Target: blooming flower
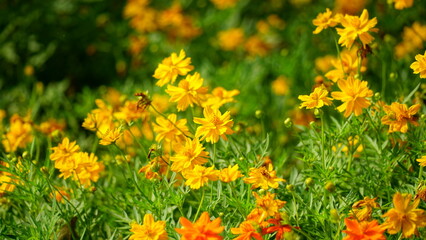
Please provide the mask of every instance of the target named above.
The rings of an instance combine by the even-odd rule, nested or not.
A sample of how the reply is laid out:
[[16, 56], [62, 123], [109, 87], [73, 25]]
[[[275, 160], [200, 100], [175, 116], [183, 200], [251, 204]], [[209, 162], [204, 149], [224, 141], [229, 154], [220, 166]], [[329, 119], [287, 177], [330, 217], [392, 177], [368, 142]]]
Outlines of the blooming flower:
[[180, 81], [177, 87], [168, 84], [166, 92], [171, 96], [170, 102], [177, 102], [177, 107], [178, 111], [182, 111], [186, 110], [188, 106], [193, 107], [194, 104], [201, 105], [201, 102], [207, 92], [207, 88], [202, 86], [204, 79], [200, 77], [200, 73], [196, 73], [193, 75], [187, 75], [186, 79]]
[[257, 231], [254, 226], [253, 226], [251, 221], [245, 221], [241, 223], [238, 228], [231, 228], [231, 233], [237, 235], [241, 235], [233, 239], [234, 240], [250, 240], [253, 238], [257, 240], [263, 240], [262, 235], [259, 233]]
[[52, 135], [55, 131], [60, 132], [62, 132], [65, 128], [66, 124], [62, 121], [58, 121], [54, 119], [50, 119], [46, 121], [41, 123], [38, 128], [39, 131], [46, 135], [51, 137]]
[[287, 202], [276, 199], [275, 198], [275, 194], [268, 192], [264, 196], [260, 197], [257, 193], [253, 192], [254, 197], [255, 195], [256, 201], [256, 207], [260, 209], [262, 213], [262, 214], [261, 218], [265, 219], [266, 217], [275, 216], [278, 212], [285, 204]]
[[161, 179], [160, 174], [164, 174], [167, 172], [168, 168], [168, 155], [164, 155], [166, 156], [158, 156], [152, 159], [148, 164], [143, 167], [139, 169], [138, 173], [144, 173], [146, 178], [148, 179], [152, 179], [156, 178], [157, 179]]
[[6, 152], [15, 152], [19, 148], [24, 148], [28, 143], [32, 141], [33, 137], [32, 132], [32, 123], [25, 118], [23, 118], [16, 114], [15, 114], [9, 119], [10, 123], [9, 130], [3, 138], [2, 143], [4, 147]]
[[223, 182], [230, 182], [234, 181], [238, 178], [243, 176], [239, 170], [238, 169], [239, 167], [237, 163], [236, 165], [232, 166], [228, 166], [228, 168], [221, 169], [220, 172], [219, 179]]
[[187, 170], [193, 169], [195, 165], [201, 165], [207, 162], [208, 154], [209, 154], [202, 145], [196, 137], [192, 140], [187, 137], [184, 143], [177, 146], [175, 150], [176, 152], [175, 156], [171, 157], [170, 159], [173, 163], [170, 170], [177, 172], [181, 172]]
[[194, 122], [202, 125], [197, 127], [196, 134], [196, 138], [201, 137], [200, 141], [206, 139], [207, 142], [215, 143], [218, 142], [219, 138], [220, 137], [227, 141], [226, 135], [234, 133], [231, 128], [233, 125], [233, 121], [230, 117], [230, 112], [228, 111], [223, 114], [217, 109], [213, 109], [209, 107], [205, 107], [203, 111], [204, 118], [200, 118], [194, 117]]
[[411, 68], [413, 69], [415, 74], [420, 74], [420, 78], [426, 78], [426, 50], [425, 53], [423, 55], [419, 54], [418, 53], [415, 57], [416, 61], [411, 64], [410, 67]]
[[415, 0], [393, 0], [395, 9], [402, 10], [402, 9], [411, 7], [413, 5], [413, 1]]
[[318, 34], [323, 30], [328, 28], [329, 27], [335, 27], [338, 23], [338, 19], [331, 17], [332, 13], [327, 7], [325, 13], [319, 13], [316, 18], [312, 21], [313, 25], [317, 26], [317, 27], [313, 32], [314, 34]]
[[366, 221], [370, 219], [373, 208], [379, 208], [380, 206], [376, 201], [377, 197], [375, 198], [371, 198], [367, 196], [368, 197], [364, 197], [364, 199], [356, 202], [352, 205], [352, 210], [350, 214], [351, 217], [359, 221]]
[[275, 95], [282, 96], [286, 95], [289, 91], [290, 90], [288, 80], [287, 78], [283, 76], [280, 76], [272, 82], [271, 85], [272, 90]]
[[185, 76], [188, 72], [192, 71], [194, 67], [190, 65], [191, 61], [191, 58], [186, 58], [185, 50], [181, 50], [178, 57], [177, 53], [172, 53], [170, 57], [165, 58], [158, 66], [153, 76], [154, 78], [158, 79], [156, 85], [161, 87], [170, 82], [174, 83], [178, 75]]
[[376, 240], [385, 240], [384, 231], [387, 229], [378, 224], [377, 220], [374, 220], [370, 222], [366, 221], [361, 221], [360, 223], [357, 219], [352, 220], [348, 218], [345, 218], [346, 230], [342, 231], [343, 232], [347, 234], [348, 235], [342, 239], [345, 240], [359, 240], [363, 239]]
[[219, 32], [218, 35], [219, 44], [222, 49], [227, 51], [231, 51], [236, 49], [240, 46], [241, 46], [244, 40], [244, 32], [242, 28], [233, 28], [231, 29], [227, 29], [229, 30]]
[[373, 93], [367, 86], [368, 83], [365, 81], [361, 81], [349, 76], [347, 80], [340, 80], [337, 82], [339, 89], [340, 87], [341, 92], [332, 92], [332, 97], [337, 100], [340, 100], [344, 103], [338, 107], [337, 106], [337, 110], [341, 112], [345, 111], [344, 116], [348, 118], [353, 111], [357, 117], [362, 114], [362, 109], [368, 107], [371, 103], [365, 98], [373, 96]]
[[0, 197], [2, 197], [2, 195], [8, 192], [12, 192], [16, 187], [17, 183], [19, 183], [19, 180], [16, 178], [18, 177], [13, 175], [8, 171], [2, 171], [3, 169], [8, 170], [9, 166], [10, 165], [6, 162], [0, 161]]
[[420, 163], [418, 164], [421, 166], [426, 166], [426, 155], [424, 156], [423, 156], [420, 158], [415, 160]]
[[240, 91], [235, 89], [233, 90], [228, 91], [222, 87], [218, 87], [214, 89], [213, 89], [211, 94], [208, 94], [206, 97], [207, 100], [202, 103], [203, 108], [210, 106], [211, 108], [215, 108], [218, 109], [223, 105], [230, 102], [235, 102], [234, 98], [232, 98], [240, 93]]
[[396, 193], [393, 197], [393, 203], [394, 207], [381, 217], [387, 218], [383, 224], [383, 225], [387, 230], [389, 234], [396, 234], [402, 230], [403, 237], [407, 238], [417, 233], [417, 228], [426, 226], [426, 216], [424, 210], [417, 208], [420, 202], [420, 198], [416, 199], [411, 203], [412, 198], [411, 194], [406, 194]]
[[68, 162], [71, 161], [71, 156], [80, 151], [80, 147], [76, 144], [76, 141], [72, 142], [66, 137], [64, 138], [63, 138], [62, 142], [58, 144], [58, 146], [52, 148], [52, 152], [50, 156], [50, 160], [55, 161], [55, 168], [60, 169], [66, 165], [68, 165]]
[[260, 57], [264, 56], [268, 53], [271, 48], [271, 45], [264, 41], [260, 36], [255, 35], [250, 37], [246, 40], [246, 41], [244, 45], [245, 50], [249, 53], [250, 56], [260, 56]]
[[301, 105], [300, 104], [300, 108], [306, 107], [308, 109], [316, 108], [320, 108], [326, 105], [328, 106], [332, 104], [331, 100], [333, 99], [326, 96], [328, 96], [328, 92], [323, 85], [319, 87], [316, 87], [313, 92], [309, 95], [301, 95], [297, 98], [302, 101], [303, 101]]
[[220, 240], [224, 239], [219, 235], [224, 229], [224, 226], [220, 226], [221, 220], [220, 218], [217, 218], [212, 221], [210, 219], [208, 212], [203, 212], [199, 219], [195, 223], [191, 223], [189, 220], [184, 217], [180, 217], [180, 222], [182, 226], [180, 229], [176, 228], [175, 230], [182, 236], [181, 240]]
[[342, 18], [341, 23], [344, 28], [336, 28], [337, 32], [340, 36], [338, 43], [350, 49], [353, 43], [358, 36], [364, 46], [372, 42], [374, 38], [370, 35], [369, 31], [377, 31], [377, 29], [373, 28], [377, 23], [376, 17], [370, 20], [367, 18], [369, 17], [368, 12], [365, 8], [360, 17], [356, 16], [346, 15]]
[[273, 170], [273, 168], [272, 164], [269, 164], [267, 169], [264, 165], [259, 168], [250, 168], [249, 171], [249, 177], [244, 179], [245, 184], [246, 183], [253, 184], [251, 188], [254, 189], [259, 187], [265, 190], [266, 190], [270, 187], [275, 189], [278, 188], [279, 182], [285, 181], [284, 179], [276, 177], [276, 171]]
[[58, 176], [66, 179], [72, 176], [73, 180], [78, 182], [82, 185], [86, 187], [90, 186], [92, 182], [98, 181], [100, 172], [104, 171], [104, 166], [101, 162], [97, 162], [97, 158], [92, 152], [90, 155], [86, 152], [79, 152], [72, 155], [71, 159], [66, 164], [62, 165], [58, 170], [62, 173]]
[[266, 234], [275, 233], [276, 231], [275, 239], [278, 240], [284, 239], [284, 236], [283, 236], [285, 232], [291, 232], [292, 228], [292, 226], [285, 224], [282, 223], [283, 221], [280, 216], [280, 214], [275, 214], [276, 217], [267, 220], [268, 223], [274, 225], [264, 228], [262, 228], [262, 234]]
[[168, 239], [168, 235], [166, 231], [165, 232], [166, 222], [164, 221], [154, 221], [154, 219], [153, 215], [148, 213], [148, 214], [144, 214], [143, 225], [137, 224], [138, 223], [133, 223], [132, 222], [130, 231], [133, 233], [130, 237], [129, 240], [166, 240]]
[[204, 186], [209, 180], [211, 181], [215, 181], [217, 180], [219, 175], [219, 171], [214, 169], [214, 166], [210, 167], [207, 168], [200, 165], [195, 165], [193, 169], [184, 171], [183, 174], [184, 178], [186, 179], [185, 184], [186, 185], [193, 189], [199, 189], [199, 188]]
[[108, 129], [103, 133], [101, 133], [101, 138], [99, 142], [99, 144], [104, 145], [110, 145], [111, 143], [115, 143], [123, 134], [123, 132], [118, 128], [114, 128], [112, 129]]
[[158, 134], [155, 139], [157, 142], [161, 142], [163, 139], [167, 142], [181, 142], [185, 140], [185, 135], [189, 135], [189, 130], [186, 125], [188, 120], [184, 119], [177, 120], [176, 114], [169, 114], [166, 120], [164, 117], [160, 116], [156, 118], [157, 124], [153, 123], [153, 131]]
[[412, 124], [415, 126], [419, 125], [414, 115], [418, 112], [420, 108], [420, 104], [416, 104], [407, 109], [407, 104], [401, 104], [394, 101], [391, 105], [387, 105], [383, 107], [383, 108], [387, 115], [383, 116], [381, 120], [384, 125], [389, 125], [388, 133], [395, 132], [399, 132], [406, 133], [408, 130], [408, 123]]
[[366, 66], [366, 61], [362, 61], [360, 67], [359, 64], [358, 53], [358, 49], [354, 47], [349, 50], [345, 49], [340, 53], [340, 57], [338, 58], [329, 59], [330, 63], [334, 68], [326, 73], [325, 77], [333, 81], [333, 82], [337, 82], [338, 80], [343, 79], [347, 76], [354, 76], [358, 73], [358, 69], [360, 72], [364, 72], [367, 70]]

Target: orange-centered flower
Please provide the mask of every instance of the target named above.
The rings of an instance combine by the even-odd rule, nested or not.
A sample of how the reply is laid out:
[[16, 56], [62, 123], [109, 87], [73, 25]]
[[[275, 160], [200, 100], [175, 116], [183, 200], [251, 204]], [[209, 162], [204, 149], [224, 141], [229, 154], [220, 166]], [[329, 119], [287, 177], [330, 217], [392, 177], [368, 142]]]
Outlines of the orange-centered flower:
[[352, 220], [348, 218], [345, 218], [345, 223], [347, 228], [343, 232], [347, 234], [347, 236], [342, 240], [359, 240], [363, 239], [374, 240], [385, 240], [386, 238], [383, 234], [386, 229], [378, 224], [377, 220], [374, 220], [370, 222], [366, 221], [359, 222], [358, 220]]
[[177, 146], [175, 150], [176, 152], [175, 156], [171, 157], [170, 159], [173, 163], [170, 170], [177, 172], [181, 172], [187, 170], [193, 169], [195, 165], [202, 165], [208, 161], [208, 152], [204, 151], [204, 148], [197, 138], [191, 139], [187, 138], [184, 143]]
[[390, 105], [384, 106], [384, 110], [387, 115], [383, 116], [381, 120], [384, 125], [389, 125], [389, 133], [394, 132], [399, 132], [406, 133], [408, 130], [408, 123], [409, 123], [415, 126], [419, 125], [414, 115], [418, 112], [420, 108], [420, 104], [416, 104], [408, 108], [407, 105], [394, 102]]
[[341, 23], [344, 28], [336, 28], [337, 32], [340, 36], [338, 43], [350, 49], [358, 36], [364, 46], [372, 42], [374, 38], [370, 35], [369, 31], [377, 31], [377, 29], [373, 28], [377, 23], [377, 19], [375, 18], [368, 20], [369, 16], [368, 11], [364, 9], [360, 17], [356, 16], [346, 15], [342, 18]]
[[301, 95], [297, 98], [302, 101], [304, 102], [300, 105], [300, 108], [306, 107], [308, 109], [316, 108], [320, 108], [326, 105], [328, 106], [332, 104], [331, 100], [333, 99], [326, 96], [328, 96], [328, 92], [323, 85], [320, 86], [315, 88], [313, 92], [309, 95]]
[[329, 27], [335, 27], [338, 23], [339, 22], [337, 18], [333, 17], [332, 18], [332, 13], [327, 7], [325, 13], [319, 13], [315, 19], [311, 22], [317, 27], [313, 32], [314, 34], [318, 34], [323, 30]]
[[196, 137], [201, 137], [200, 141], [206, 139], [207, 142], [215, 143], [218, 142], [219, 138], [220, 137], [227, 141], [226, 135], [231, 134], [234, 132], [231, 128], [233, 125], [233, 121], [230, 117], [230, 112], [228, 111], [223, 114], [217, 109], [213, 109], [209, 107], [205, 107], [203, 111], [204, 118], [199, 118], [195, 117], [194, 122], [202, 125], [197, 128], [196, 133]]
[[349, 76], [347, 80], [340, 80], [337, 82], [339, 89], [340, 87], [341, 92], [332, 92], [332, 97], [337, 100], [340, 100], [344, 103], [337, 108], [338, 111], [343, 112], [345, 117], [349, 117], [352, 112], [357, 116], [361, 115], [363, 109], [368, 107], [371, 103], [365, 98], [373, 96], [373, 92], [367, 87], [367, 81], [361, 81]]
[[166, 92], [171, 96], [170, 102], [177, 102], [177, 107], [178, 111], [182, 111], [186, 110], [189, 106], [193, 107], [194, 104], [201, 105], [201, 102], [204, 96], [207, 92], [207, 87], [202, 87], [203, 82], [203, 78], [201, 78], [199, 73], [195, 73], [194, 75], [188, 75], [185, 79], [180, 81], [177, 87], [168, 84]]
[[170, 82], [174, 83], [178, 75], [185, 76], [188, 72], [192, 71], [194, 67], [191, 65], [191, 58], [186, 58], [186, 54], [185, 54], [184, 50], [180, 50], [179, 57], [176, 53], [172, 53], [170, 57], [165, 58], [158, 66], [153, 76], [154, 78], [158, 79], [156, 85], [161, 87]]
[[420, 74], [420, 78], [426, 78], [426, 50], [425, 53], [423, 55], [419, 54], [418, 53], [415, 57], [416, 61], [411, 64], [410, 67], [411, 68], [413, 69], [415, 74]]
[[204, 212], [200, 217], [195, 223], [190, 222], [189, 220], [184, 217], [181, 217], [180, 220], [182, 227], [181, 229], [176, 228], [175, 230], [182, 236], [181, 240], [221, 240], [224, 238], [219, 235], [224, 229], [224, 226], [220, 226], [221, 220], [220, 218], [217, 218], [212, 221], [210, 219], [208, 212]]

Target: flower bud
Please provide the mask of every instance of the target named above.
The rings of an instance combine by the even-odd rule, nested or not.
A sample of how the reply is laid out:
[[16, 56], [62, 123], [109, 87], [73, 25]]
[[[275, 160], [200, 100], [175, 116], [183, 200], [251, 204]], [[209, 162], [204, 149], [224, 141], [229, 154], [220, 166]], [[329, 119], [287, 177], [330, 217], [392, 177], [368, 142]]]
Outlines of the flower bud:
[[339, 222], [340, 218], [340, 216], [337, 210], [336, 209], [332, 209], [330, 210], [331, 222], [335, 223]]
[[312, 186], [314, 182], [312, 178], [309, 177], [305, 179], [305, 184], [308, 186]]
[[29, 155], [28, 151], [24, 151], [22, 155], [23, 158], [25, 158]]
[[293, 192], [294, 190], [294, 185], [290, 184], [289, 183], [286, 187], [286, 188], [289, 192]]
[[288, 128], [291, 128], [293, 124], [293, 123], [290, 118], [286, 118], [284, 121], [284, 125]]
[[334, 192], [335, 190], [335, 185], [332, 183], [334, 182], [328, 181], [324, 187], [328, 192]]
[[256, 118], [260, 119], [261, 118], [263, 117], [263, 111], [261, 110], [256, 110], [255, 114]]

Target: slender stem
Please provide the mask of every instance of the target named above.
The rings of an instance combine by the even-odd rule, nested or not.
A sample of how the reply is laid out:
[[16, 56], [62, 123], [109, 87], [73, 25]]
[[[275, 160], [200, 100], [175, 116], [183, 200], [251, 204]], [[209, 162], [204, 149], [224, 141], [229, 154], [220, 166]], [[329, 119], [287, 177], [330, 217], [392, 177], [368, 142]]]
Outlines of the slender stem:
[[167, 120], [177, 129], [182, 133], [185, 137], [193, 139], [193, 137], [189, 136], [184, 132], [174, 123], [169, 119], [162, 113], [157, 110], [153, 105], [150, 105], [153, 110], [161, 116]]
[[202, 191], [202, 197], [200, 201], [200, 203], [195, 216], [193, 221], [196, 221], [198, 217], [200, 211], [204, 200], [205, 194], [205, 188], [203, 188]]
[[423, 177], [423, 166], [420, 166], [419, 174], [418, 177], [419, 181], [421, 181]]
[[325, 142], [324, 125], [324, 114], [322, 110], [321, 113], [321, 144], [321, 158], [324, 170], [326, 168], [325, 153]]

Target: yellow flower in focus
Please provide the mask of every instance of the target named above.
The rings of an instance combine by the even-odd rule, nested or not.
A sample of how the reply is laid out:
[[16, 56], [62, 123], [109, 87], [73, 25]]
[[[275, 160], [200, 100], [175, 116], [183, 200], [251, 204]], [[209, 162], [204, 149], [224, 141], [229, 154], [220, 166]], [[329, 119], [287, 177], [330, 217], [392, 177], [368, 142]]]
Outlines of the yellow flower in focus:
[[249, 177], [244, 179], [245, 184], [246, 183], [253, 184], [251, 188], [252, 189], [259, 188], [259, 187], [265, 190], [269, 189], [269, 187], [277, 189], [279, 185], [279, 182], [285, 182], [285, 180], [281, 178], [276, 177], [276, 172], [273, 168], [272, 164], [269, 164], [267, 169], [264, 165], [258, 168], [250, 168], [249, 171]]
[[104, 133], [100, 133], [101, 137], [99, 144], [104, 145], [109, 145], [116, 142], [123, 134], [123, 133], [120, 128], [115, 128], [111, 129], [107, 129]]
[[401, 10], [407, 8], [412, 7], [414, 0], [393, 0], [395, 9]]
[[229, 182], [235, 181], [236, 179], [241, 177], [243, 176], [239, 170], [239, 165], [237, 164], [233, 166], [228, 166], [228, 168], [221, 169], [219, 177], [220, 181], [228, 183]]
[[71, 158], [73, 160], [72, 164], [66, 166], [66, 167], [59, 169], [61, 173], [59, 177], [66, 179], [72, 176], [73, 180], [79, 183], [85, 187], [89, 187], [91, 184], [91, 182], [97, 182], [99, 178], [99, 174], [104, 170], [104, 166], [101, 162], [97, 162], [97, 157], [93, 153], [89, 154], [85, 152], [79, 152], [74, 154]]
[[163, 139], [167, 142], [180, 142], [184, 141], [186, 137], [190, 134], [187, 126], [186, 125], [188, 120], [184, 119], [177, 120], [177, 114], [170, 114], [166, 120], [163, 116], [156, 117], [156, 123], [158, 124], [153, 123], [153, 129], [156, 134], [155, 141], [160, 143]]
[[179, 221], [182, 226], [183, 227], [179, 229], [175, 227], [175, 231], [181, 235], [182, 235], [181, 240], [221, 240], [224, 238], [219, 235], [224, 229], [224, 226], [220, 226], [221, 220], [219, 217], [211, 221], [208, 212], [203, 212], [199, 219], [195, 223], [191, 223], [189, 220], [184, 217], [180, 217]]
[[234, 96], [239, 95], [240, 91], [235, 89], [233, 90], [228, 91], [222, 87], [215, 87], [217, 88], [213, 89], [211, 94], [207, 94], [206, 96], [206, 100], [202, 104], [203, 108], [209, 107], [213, 108], [218, 109], [226, 103], [235, 102]]
[[33, 140], [32, 129], [32, 124], [27, 118], [23, 118], [16, 114], [14, 114], [10, 119], [9, 131], [5, 135], [3, 138], [2, 143], [4, 147], [6, 152], [15, 152], [19, 148], [24, 148], [27, 144]]
[[240, 0], [210, 0], [215, 6], [216, 8], [221, 10], [234, 7], [237, 3]]
[[74, 154], [79, 152], [80, 151], [80, 147], [76, 144], [76, 141], [72, 142], [66, 137], [64, 138], [63, 138], [62, 142], [58, 144], [58, 146], [52, 148], [52, 152], [50, 155], [50, 160], [55, 161], [55, 168], [60, 169], [69, 164], [70, 161], [74, 161], [71, 158]]
[[203, 150], [205, 149], [198, 139], [194, 138], [193, 140], [187, 138], [183, 144], [177, 146], [175, 150], [176, 152], [175, 156], [171, 157], [170, 159], [173, 163], [170, 170], [177, 172], [182, 172], [186, 170], [191, 170], [197, 165], [202, 165], [208, 161], [208, 152]]
[[340, 54], [340, 58], [331, 59], [331, 63], [334, 68], [326, 73], [324, 76], [336, 83], [338, 80], [343, 79], [347, 76], [354, 76], [358, 73], [358, 69], [360, 72], [364, 72], [367, 70], [366, 65], [367, 62], [366, 59], [363, 59], [359, 68], [358, 48], [351, 48], [350, 50], [344, 49]]
[[402, 231], [402, 236], [405, 238], [411, 237], [418, 232], [417, 228], [426, 226], [426, 216], [424, 210], [417, 208], [420, 202], [420, 198], [415, 199], [411, 204], [412, 197], [411, 194], [406, 194], [396, 193], [393, 197], [393, 202], [394, 208], [391, 209], [385, 214], [381, 217], [386, 218], [382, 226], [386, 228], [389, 234], [396, 234]]
[[418, 53], [415, 57], [416, 61], [411, 64], [410, 67], [411, 68], [413, 69], [415, 75], [416, 74], [420, 74], [420, 78], [426, 78], [426, 50], [425, 53], [423, 55], [419, 54]]
[[361, 115], [363, 109], [368, 107], [371, 103], [365, 98], [373, 96], [373, 93], [367, 86], [368, 83], [365, 81], [361, 81], [350, 76], [349, 76], [347, 80], [339, 80], [337, 83], [339, 88], [342, 92], [332, 92], [332, 97], [337, 100], [339, 100], [344, 103], [336, 108], [340, 112], [345, 112], [344, 115], [345, 117], [349, 117], [352, 112], [357, 116]]
[[332, 104], [331, 100], [333, 99], [326, 96], [328, 96], [328, 92], [323, 85], [319, 87], [316, 87], [313, 92], [309, 95], [299, 95], [298, 98], [299, 100], [303, 101], [301, 105], [300, 104], [300, 108], [306, 107], [307, 109], [320, 108], [324, 106], [324, 105], [328, 106]]
[[229, 30], [219, 32], [218, 35], [219, 44], [222, 49], [226, 51], [231, 51], [236, 49], [240, 46], [241, 46], [245, 39], [244, 38], [244, 32], [242, 28], [234, 28], [230, 29], [227, 29]]
[[313, 32], [314, 34], [318, 34], [323, 30], [328, 28], [329, 27], [335, 27], [338, 23], [338, 19], [332, 17], [332, 13], [327, 7], [325, 13], [319, 13], [315, 19], [311, 22], [317, 27]]
[[185, 111], [189, 106], [193, 107], [195, 105], [201, 105], [201, 101], [203, 100], [204, 96], [207, 92], [208, 89], [206, 87], [202, 87], [204, 79], [200, 77], [200, 73], [194, 73], [194, 75], [187, 75], [186, 79], [180, 81], [177, 87], [168, 84], [166, 92], [171, 96], [170, 102], [177, 102], [177, 107], [178, 111]]
[[186, 54], [184, 50], [180, 50], [179, 57], [176, 53], [172, 53], [170, 57], [165, 58], [158, 66], [154, 73], [153, 77], [157, 79], [156, 85], [161, 87], [170, 82], [174, 83], [178, 75], [184, 76], [188, 74], [188, 72], [192, 71], [194, 67], [191, 65], [191, 58], [186, 58]]
[[289, 93], [289, 82], [287, 78], [283, 76], [280, 76], [272, 82], [271, 87], [274, 94], [279, 96], [283, 96]]
[[416, 104], [407, 109], [407, 104], [401, 104], [394, 101], [391, 105], [387, 105], [383, 107], [383, 108], [387, 115], [383, 116], [381, 120], [384, 125], [389, 125], [388, 133], [395, 132], [399, 132], [406, 133], [408, 130], [408, 123], [409, 123], [415, 126], [419, 125], [416, 118], [413, 116], [420, 110], [420, 104]]
[[208, 142], [215, 143], [219, 141], [219, 137], [227, 141], [226, 135], [232, 134], [234, 132], [231, 128], [233, 125], [233, 121], [230, 117], [230, 112], [228, 111], [222, 115], [218, 109], [214, 109], [207, 107], [203, 111], [204, 118], [200, 118], [194, 117], [194, 122], [197, 124], [202, 124], [197, 129], [195, 134], [197, 138], [201, 137], [200, 141], [205, 139]]
[[260, 209], [262, 213], [262, 214], [261, 218], [265, 219], [266, 217], [275, 216], [279, 211], [286, 203], [285, 201], [282, 201], [278, 199], [275, 199], [275, 194], [268, 192], [264, 196], [260, 197], [256, 192], [253, 192], [253, 194], [256, 199], [256, 207]]
[[357, 219], [352, 220], [348, 218], [345, 218], [345, 220], [346, 230], [341, 231], [347, 235], [342, 239], [345, 240], [361, 240], [365, 239], [372, 240], [386, 240], [386, 237], [384, 236], [384, 232], [386, 229], [382, 226], [380, 226], [377, 220], [374, 220], [370, 222], [366, 221], [362, 221]]
[[360, 17], [348, 15], [346, 15], [342, 18], [341, 23], [344, 28], [336, 28], [337, 32], [340, 36], [338, 43], [350, 49], [357, 37], [360, 39], [364, 46], [371, 43], [374, 38], [370, 35], [369, 31], [377, 31], [377, 29], [373, 28], [377, 23], [376, 17], [370, 20], [367, 18], [369, 17], [368, 12], [365, 8]]
[[426, 165], [426, 155], [424, 156], [423, 156], [420, 158], [415, 160], [420, 163], [419, 164], [419, 165], [425, 167]]
[[129, 240], [166, 240], [168, 239], [168, 235], [165, 229], [166, 227], [166, 222], [164, 221], [154, 221], [154, 219], [153, 215], [148, 213], [144, 215], [143, 224], [143, 225], [138, 224], [136, 223], [132, 223], [131, 226], [130, 232], [134, 233], [130, 236]]
[[219, 175], [219, 171], [214, 169], [214, 166], [210, 167], [207, 168], [200, 165], [195, 165], [193, 169], [184, 171], [183, 175], [186, 180], [184, 184], [188, 186], [192, 189], [198, 189], [203, 186], [207, 184], [209, 180], [214, 181], [218, 180]]

